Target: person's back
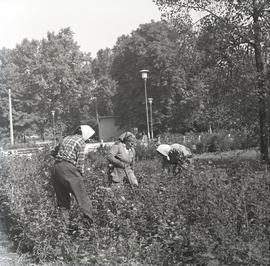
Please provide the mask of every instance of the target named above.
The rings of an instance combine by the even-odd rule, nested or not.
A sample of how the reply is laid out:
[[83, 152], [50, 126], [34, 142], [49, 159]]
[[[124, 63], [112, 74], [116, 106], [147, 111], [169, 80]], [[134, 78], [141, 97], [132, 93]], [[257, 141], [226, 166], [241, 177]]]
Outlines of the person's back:
[[83, 168], [85, 156], [84, 153], [85, 145], [86, 145], [84, 140], [83, 140], [82, 136], [75, 134], [77, 135], [71, 135], [64, 138], [59, 147], [58, 154], [54, 157], [58, 160], [64, 160], [73, 164], [78, 169], [81, 174], [84, 174], [84, 170]]
[[52, 182], [55, 190], [57, 202], [57, 206], [58, 206], [67, 223], [69, 214], [71, 200], [70, 199], [70, 194], [73, 194], [77, 202], [81, 208], [83, 213], [89, 220], [93, 222], [93, 214], [92, 205], [90, 200], [85, 189], [84, 183], [82, 178], [84, 173], [84, 162], [85, 156], [84, 152], [85, 146], [85, 141], [91, 137], [94, 133], [94, 131], [90, 126], [86, 125], [82, 125], [76, 129], [72, 135], [65, 137], [63, 141], [56, 147], [52, 153], [56, 160], [51, 170], [52, 174]]
[[181, 144], [175, 143], [171, 145], [170, 146], [171, 150], [175, 149], [176, 150], [183, 153], [184, 156], [192, 156], [192, 154], [191, 150], [187, 147]]
[[190, 149], [182, 144], [175, 143], [170, 146], [170, 150], [169, 155], [170, 160], [169, 160], [172, 165], [173, 163], [173, 171], [174, 175], [178, 174], [179, 173], [184, 169], [187, 169], [192, 162], [192, 153]]

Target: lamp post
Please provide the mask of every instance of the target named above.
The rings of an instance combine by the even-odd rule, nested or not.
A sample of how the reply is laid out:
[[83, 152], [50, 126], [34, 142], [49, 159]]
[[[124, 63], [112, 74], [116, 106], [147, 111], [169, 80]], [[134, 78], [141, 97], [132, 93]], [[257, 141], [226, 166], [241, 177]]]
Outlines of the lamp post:
[[97, 124], [98, 124], [98, 117], [99, 119], [98, 110], [97, 98], [98, 97], [94, 96], [90, 98], [91, 101], [95, 100], [95, 112]]
[[9, 105], [9, 112], [10, 128], [10, 137], [11, 145], [15, 144], [14, 143], [13, 129], [13, 125], [12, 110], [12, 105], [11, 94], [11, 90], [9, 87], [8, 91]]
[[99, 126], [99, 120], [98, 107], [97, 97], [93, 97], [95, 98], [95, 107], [96, 117], [97, 123]]
[[143, 80], [144, 80], [145, 96], [145, 100], [146, 114], [147, 130], [148, 141], [150, 138], [149, 122], [148, 111], [147, 95], [147, 91], [146, 84], [148, 76], [149, 70], [141, 70], [140, 72]]
[[55, 134], [55, 111], [53, 110], [51, 111], [52, 115], [53, 129], [53, 137], [54, 145], [56, 145]]
[[148, 98], [148, 100], [150, 107], [150, 122], [151, 134], [151, 138], [153, 141], [153, 123], [152, 112], [152, 108], [153, 98]]
[[[96, 119], [98, 130], [98, 131], [99, 132], [99, 121], [98, 106], [98, 101], [97, 103], [98, 100], [96, 96], [94, 96], [90, 98], [91, 101], [95, 100], [95, 113]], [[100, 133], [97, 134], [100, 135], [98, 134]]]

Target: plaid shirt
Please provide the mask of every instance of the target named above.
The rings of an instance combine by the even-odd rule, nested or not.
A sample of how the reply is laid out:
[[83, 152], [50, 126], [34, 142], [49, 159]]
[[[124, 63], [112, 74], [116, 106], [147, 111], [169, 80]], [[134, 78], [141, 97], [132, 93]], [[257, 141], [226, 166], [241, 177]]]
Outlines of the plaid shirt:
[[85, 156], [84, 152], [85, 146], [86, 145], [81, 135], [72, 135], [72, 136], [68, 136], [64, 138], [64, 139], [60, 145], [59, 150], [56, 156], [56, 159], [60, 160], [64, 160], [69, 162], [73, 164], [83, 176], [84, 172], [84, 164]]

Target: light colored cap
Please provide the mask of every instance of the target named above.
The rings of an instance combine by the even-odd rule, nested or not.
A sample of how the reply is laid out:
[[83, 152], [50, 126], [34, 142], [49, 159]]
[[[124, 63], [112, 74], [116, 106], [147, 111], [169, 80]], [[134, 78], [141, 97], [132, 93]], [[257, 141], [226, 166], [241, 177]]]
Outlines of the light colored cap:
[[119, 137], [119, 140], [122, 141], [122, 142], [130, 139], [130, 140], [134, 140], [134, 142], [136, 138], [134, 134], [130, 132], [126, 132], [122, 133]]
[[158, 146], [156, 150], [158, 151], [156, 152], [158, 152], [166, 157], [168, 157], [169, 152], [171, 147], [169, 146], [171, 145], [166, 144], [162, 144]]
[[95, 132], [90, 126], [86, 125], [82, 125], [80, 126], [81, 128], [82, 133], [82, 137], [85, 141], [87, 140], [92, 136], [93, 136]]

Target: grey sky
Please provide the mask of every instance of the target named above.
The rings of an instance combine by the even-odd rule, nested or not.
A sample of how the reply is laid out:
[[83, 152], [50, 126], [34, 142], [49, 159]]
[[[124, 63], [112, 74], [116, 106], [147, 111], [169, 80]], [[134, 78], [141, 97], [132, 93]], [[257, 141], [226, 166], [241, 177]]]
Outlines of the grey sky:
[[0, 8], [1, 12], [0, 21], [0, 47], [14, 48], [16, 44], [21, 42], [23, 38], [39, 40], [46, 36], [47, 31], [58, 32], [61, 28], [70, 27], [75, 34], [74, 38], [80, 46], [82, 51], [91, 52], [93, 58], [99, 49], [103, 49], [107, 47], [112, 48], [119, 36], [123, 34], [128, 34], [137, 28], [140, 24], [147, 23], [153, 20], [157, 21], [160, 20], [160, 13], [157, 8], [151, 0], [0, 0]]

